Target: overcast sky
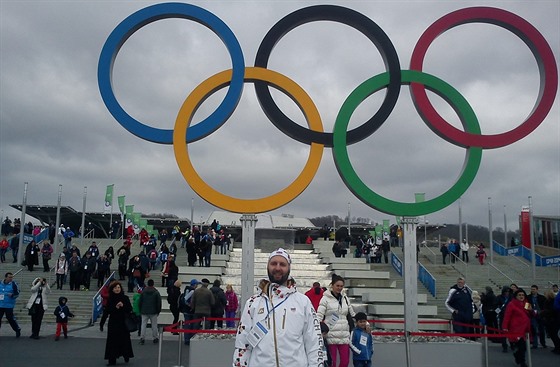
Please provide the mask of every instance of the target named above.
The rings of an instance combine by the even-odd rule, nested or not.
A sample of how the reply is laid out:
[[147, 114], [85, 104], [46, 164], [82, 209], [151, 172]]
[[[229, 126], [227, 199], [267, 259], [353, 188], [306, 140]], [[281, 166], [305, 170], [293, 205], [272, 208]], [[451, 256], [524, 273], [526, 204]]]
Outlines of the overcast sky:
[[[5, 216], [20, 217], [9, 205], [22, 203], [24, 182], [29, 182], [27, 204], [56, 205], [59, 183], [62, 187], [62, 203], [81, 211], [84, 189], [87, 185], [87, 211], [102, 211], [106, 186], [114, 183], [114, 212], [118, 211], [116, 197], [123, 194], [139, 213], [172, 213], [189, 219], [193, 197], [196, 222], [216, 209], [193, 192], [179, 171], [172, 145], [155, 144], [139, 138], [127, 131], [113, 118], [102, 101], [97, 82], [97, 67], [102, 46], [113, 29], [131, 13], [157, 2], [147, 1], [0, 1], [0, 208]], [[133, 34], [122, 47], [114, 64], [113, 85], [117, 100], [129, 114], [144, 124], [172, 130], [180, 107], [193, 88], [215, 73], [232, 67], [225, 45], [213, 32], [198, 23], [182, 19], [168, 19], [151, 23]], [[539, 68], [529, 48], [514, 34], [494, 25], [476, 23], [459, 26], [442, 34], [428, 49], [423, 70], [448, 82], [466, 98], [474, 110], [484, 134], [495, 134], [514, 129], [531, 113], [539, 92]], [[308, 159], [309, 147], [290, 138], [273, 126], [260, 107], [252, 84], [246, 82], [241, 100], [228, 122], [210, 136], [187, 146], [194, 166], [206, 183], [226, 194], [242, 198], [258, 198], [276, 193], [295, 179]], [[348, 147], [350, 159], [360, 178], [374, 191], [395, 201], [414, 202], [414, 192], [425, 192], [428, 199], [438, 196], [456, 182], [465, 160], [465, 149], [444, 141], [429, 129], [415, 110], [408, 87], [403, 86], [395, 110], [376, 133]], [[544, 122], [529, 136], [503, 148], [484, 150], [481, 166], [474, 181], [461, 198], [463, 222], [488, 226], [488, 198], [492, 197], [493, 225], [503, 227], [505, 210], [509, 229], [516, 230], [519, 211], [531, 195], [535, 214], [560, 216], [560, 116], [558, 98]], [[352, 90], [367, 79], [386, 70], [376, 46], [355, 29], [335, 22], [312, 22], [296, 28], [282, 38], [272, 52], [268, 68], [284, 74], [304, 88], [319, 109], [325, 131], [332, 131], [339, 108]], [[394, 43], [402, 69], [408, 69], [413, 48], [425, 29], [445, 14], [469, 6], [494, 6], [513, 12], [533, 24], [548, 41], [557, 61], [560, 55], [560, 3], [556, 1], [363, 1], [329, 2], [359, 11], [377, 23]], [[331, 148], [325, 148], [319, 170], [303, 194], [272, 213], [311, 217], [333, 214], [345, 217], [350, 202], [351, 216], [394, 220], [394, 216], [377, 211], [358, 200], [345, 185], [335, 166]], [[258, 47], [265, 34], [278, 20], [295, 10], [322, 2], [300, 1], [227, 1], [191, 1], [216, 15], [230, 27], [240, 43], [247, 67], [253, 65]], [[380, 90], [360, 105], [352, 117], [349, 128], [355, 128], [377, 111], [386, 93]], [[305, 119], [295, 104], [281, 92], [273, 91], [274, 98], [287, 115], [305, 127]], [[458, 202], [426, 217], [430, 223], [458, 223]], [[210, 96], [193, 118], [193, 125], [213, 111], [227, 93], [225, 88]], [[442, 99], [430, 93], [430, 99], [445, 118], [457, 128], [461, 126], [456, 114]]]

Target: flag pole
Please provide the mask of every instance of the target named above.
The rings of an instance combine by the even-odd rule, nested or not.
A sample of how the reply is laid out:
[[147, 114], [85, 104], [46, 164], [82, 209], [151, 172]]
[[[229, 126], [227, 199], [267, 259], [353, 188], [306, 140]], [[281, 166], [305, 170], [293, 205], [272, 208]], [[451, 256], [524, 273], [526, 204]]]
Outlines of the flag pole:
[[84, 186], [83, 199], [82, 218], [80, 233], [81, 238], [80, 239], [80, 247], [83, 248], [85, 220], [86, 205], [87, 197], [87, 186]]

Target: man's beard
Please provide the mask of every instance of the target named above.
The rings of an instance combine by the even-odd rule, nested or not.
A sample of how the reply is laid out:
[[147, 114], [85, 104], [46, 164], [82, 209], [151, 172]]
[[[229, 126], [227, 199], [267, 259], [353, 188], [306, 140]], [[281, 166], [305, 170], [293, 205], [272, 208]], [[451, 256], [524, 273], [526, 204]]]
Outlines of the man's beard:
[[286, 285], [287, 280], [289, 277], [290, 271], [287, 272], [280, 280], [276, 280], [273, 274], [269, 271], [268, 272], [268, 277], [270, 281], [270, 282], [275, 283], [281, 285]]

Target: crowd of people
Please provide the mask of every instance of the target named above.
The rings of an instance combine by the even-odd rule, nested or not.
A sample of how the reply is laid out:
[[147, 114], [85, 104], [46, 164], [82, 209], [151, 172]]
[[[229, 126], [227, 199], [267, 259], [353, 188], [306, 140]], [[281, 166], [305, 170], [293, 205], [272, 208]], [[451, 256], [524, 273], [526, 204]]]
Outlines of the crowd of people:
[[532, 348], [537, 349], [540, 342], [541, 348], [547, 348], [546, 341], [547, 334], [553, 343], [551, 353], [560, 354], [560, 339], [558, 335], [560, 328], [560, 295], [558, 291], [558, 285], [555, 284], [540, 295], [538, 285], [531, 285], [529, 293], [515, 284], [503, 287], [500, 295], [496, 296], [493, 291], [492, 287], [486, 287], [484, 292], [480, 293], [468, 287], [465, 283], [465, 279], [461, 276], [450, 289], [445, 304], [452, 316], [454, 332], [467, 337], [471, 334], [480, 334], [479, 325], [485, 325], [488, 329], [490, 334], [502, 333], [511, 334], [508, 338], [489, 338], [493, 341], [501, 343], [503, 352], [508, 352], [508, 344], [513, 353], [516, 364], [522, 367], [526, 367], [526, 338], [528, 334], [531, 341]]
[[[449, 256], [449, 260], [451, 264], [462, 261], [469, 264], [469, 252], [471, 247], [465, 238], [460, 245], [456, 239], [450, 239], [448, 243], [441, 243], [439, 250], [442, 255], [442, 263], [446, 264], [447, 257]], [[475, 257], [478, 261], [480, 265], [484, 265], [484, 262], [487, 256], [484, 244], [480, 243], [480, 244], [476, 246], [476, 250]]]

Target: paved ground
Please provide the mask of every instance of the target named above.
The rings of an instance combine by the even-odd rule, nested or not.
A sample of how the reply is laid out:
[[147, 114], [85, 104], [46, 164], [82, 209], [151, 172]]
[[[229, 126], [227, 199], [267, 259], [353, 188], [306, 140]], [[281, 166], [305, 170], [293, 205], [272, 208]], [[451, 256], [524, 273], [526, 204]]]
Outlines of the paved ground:
[[[21, 324], [22, 336], [17, 340], [14, 333], [4, 319], [0, 331], [0, 367], [35, 367], [39, 366], [74, 367], [98, 367], [105, 366], [104, 353], [106, 332], [101, 332], [97, 326], [69, 330], [69, 338], [54, 342], [55, 325], [44, 325], [40, 340], [29, 339], [31, 324]], [[144, 346], [139, 345], [137, 334], [131, 334], [135, 357], [126, 365], [122, 359], [117, 360], [117, 365], [136, 367], [158, 367], [158, 344], [152, 344], [148, 337]], [[178, 354], [179, 346], [177, 336], [166, 333], [163, 337], [161, 367], [167, 367], [178, 366]], [[489, 362], [488, 367], [516, 367], [511, 353], [502, 353], [500, 344], [490, 343], [488, 356]], [[560, 356], [550, 352], [551, 349], [544, 349], [530, 350], [534, 367], [550, 367], [560, 365]], [[181, 344], [182, 362], [183, 367], [188, 365], [189, 347]], [[190, 367], [225, 367], [223, 366], [189, 366]], [[549, 345], [553, 344], [548, 339]], [[481, 362], [480, 367], [485, 367]]]

